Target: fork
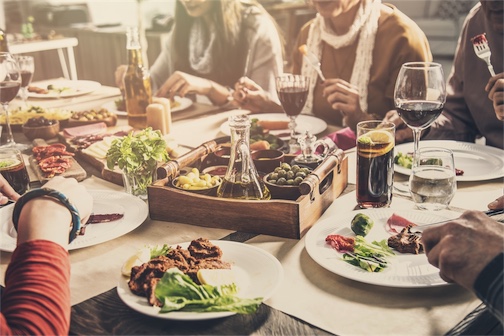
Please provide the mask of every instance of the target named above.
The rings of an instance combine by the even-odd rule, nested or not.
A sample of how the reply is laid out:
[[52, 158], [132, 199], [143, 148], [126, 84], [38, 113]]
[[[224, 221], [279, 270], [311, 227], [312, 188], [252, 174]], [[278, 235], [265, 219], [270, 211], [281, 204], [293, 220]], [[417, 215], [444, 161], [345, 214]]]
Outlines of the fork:
[[491, 76], [495, 76], [495, 73], [492, 65], [490, 59], [491, 55], [491, 51], [489, 47], [488, 40], [486, 39], [486, 35], [487, 34], [483, 33], [472, 38], [471, 40], [473, 44], [474, 50], [476, 54], [478, 57], [486, 62]]
[[322, 81], [325, 81], [325, 78], [321, 70], [321, 64], [319, 60], [316, 55], [308, 50], [306, 45], [304, 44], [299, 47], [299, 51], [303, 54], [304, 59], [316, 70], [319, 76]]

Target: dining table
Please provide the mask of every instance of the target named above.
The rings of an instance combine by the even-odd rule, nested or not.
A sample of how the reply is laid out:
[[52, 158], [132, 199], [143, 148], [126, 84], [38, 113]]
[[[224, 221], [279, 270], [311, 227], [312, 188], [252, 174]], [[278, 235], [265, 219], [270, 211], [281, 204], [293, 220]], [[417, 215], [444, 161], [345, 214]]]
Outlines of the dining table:
[[[313, 259], [307, 249], [307, 234], [297, 239], [152, 219], [148, 215], [141, 224], [126, 234], [89, 246], [70, 250], [71, 274], [70, 284], [72, 305], [70, 335], [102, 335], [109, 334], [132, 335], [323, 335], [469, 335], [503, 334], [502, 325], [490, 313], [474, 293], [456, 284], [413, 286], [399, 286], [368, 283], [354, 280], [326, 269]], [[256, 248], [274, 257], [279, 263], [281, 276], [273, 293], [263, 301], [256, 312], [209, 319], [201, 317], [182, 319], [147, 315], [134, 310], [124, 303], [118, 292], [118, 284], [126, 279], [120, 273], [126, 259], [144, 246], [169, 244], [175, 246], [201, 237], [218, 242], [234, 242]], [[231, 115], [248, 111], [217, 107], [197, 100], [185, 110], [172, 113], [172, 126], [170, 134], [185, 151], [194, 148], [206, 141], [224, 136], [221, 126]], [[435, 214], [446, 218], [455, 218], [468, 209], [487, 211], [487, 204], [503, 194], [504, 182], [501, 177], [478, 181], [458, 181], [456, 193], [448, 209], [439, 211]], [[344, 152], [348, 160], [348, 184], [343, 193], [332, 202], [310, 230], [332, 219], [348, 215], [358, 209], [356, 199], [356, 153], [354, 148]], [[120, 97], [119, 89], [102, 85], [94, 92], [82, 96], [63, 99], [29, 99], [27, 103], [49, 108], [66, 108], [74, 110], [97, 108]], [[78, 156], [77, 160], [87, 172], [87, 176], [81, 183], [91, 192], [124, 193], [123, 186], [105, 180], [100, 171]], [[418, 211], [408, 193], [395, 188], [389, 211]], [[4, 276], [12, 255], [10, 251], [1, 251], [0, 256], [0, 284], [4, 286]], [[339, 130], [338, 126], [329, 125], [316, 136], [320, 138]], [[395, 173], [394, 184], [400, 185], [407, 181], [408, 176]], [[254, 270], [266, 278], [268, 269], [257, 263]], [[30, 143], [20, 131], [13, 133], [17, 142]], [[126, 117], [118, 116], [118, 125], [127, 125]], [[33, 181], [32, 188], [41, 184], [37, 181]], [[214, 217], [216, 212], [207, 214]]]

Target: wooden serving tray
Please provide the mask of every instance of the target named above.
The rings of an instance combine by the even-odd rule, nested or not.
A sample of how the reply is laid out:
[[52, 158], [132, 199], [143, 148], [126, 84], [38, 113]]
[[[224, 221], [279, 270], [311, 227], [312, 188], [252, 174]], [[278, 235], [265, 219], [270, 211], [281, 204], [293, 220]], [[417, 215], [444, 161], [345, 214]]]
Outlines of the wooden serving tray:
[[310, 193], [300, 196], [296, 201], [282, 200], [252, 201], [220, 198], [211, 196], [201, 195], [169, 187], [170, 177], [166, 177], [157, 181], [153, 185], [148, 187], [148, 193], [150, 218], [157, 220], [170, 221], [192, 224], [205, 227], [220, 228], [296, 239], [300, 239], [332, 203], [346, 188], [348, 181], [348, 160], [344, 155], [335, 166], [323, 173], [323, 179]]

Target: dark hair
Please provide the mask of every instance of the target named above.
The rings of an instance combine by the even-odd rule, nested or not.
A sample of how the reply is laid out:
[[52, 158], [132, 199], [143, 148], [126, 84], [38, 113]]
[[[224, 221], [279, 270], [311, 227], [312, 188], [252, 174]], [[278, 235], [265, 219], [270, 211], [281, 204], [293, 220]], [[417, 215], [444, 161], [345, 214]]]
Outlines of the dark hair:
[[216, 34], [216, 38], [213, 51], [213, 59], [212, 72], [204, 76], [195, 72], [190, 66], [189, 61], [189, 39], [190, 29], [194, 19], [188, 15], [183, 5], [178, 1], [176, 1], [173, 34], [172, 51], [174, 62], [174, 69], [202, 77], [206, 77], [223, 85], [233, 86], [238, 79], [243, 76], [249, 48], [249, 40], [247, 31], [254, 28], [247, 26], [246, 13], [246, 9], [253, 6], [259, 9], [261, 13], [267, 13], [263, 7], [254, 0], [249, 0], [245, 3], [240, 0], [206, 0], [211, 2], [210, 14], [212, 19], [215, 24]]

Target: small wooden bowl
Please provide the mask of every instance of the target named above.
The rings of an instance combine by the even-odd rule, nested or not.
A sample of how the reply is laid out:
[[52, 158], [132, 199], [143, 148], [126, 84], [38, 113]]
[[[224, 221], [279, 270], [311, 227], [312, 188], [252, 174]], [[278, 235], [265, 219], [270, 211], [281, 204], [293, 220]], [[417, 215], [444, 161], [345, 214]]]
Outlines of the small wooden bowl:
[[57, 119], [54, 124], [46, 126], [42, 126], [30, 127], [25, 124], [22, 127], [23, 134], [30, 140], [36, 139], [37, 138], [41, 138], [45, 140], [51, 139], [57, 137], [60, 130], [60, 123]]
[[279, 185], [269, 182], [268, 178], [271, 173], [264, 176], [263, 180], [270, 192], [273, 199], [296, 200], [301, 196], [301, 193], [298, 185]]

